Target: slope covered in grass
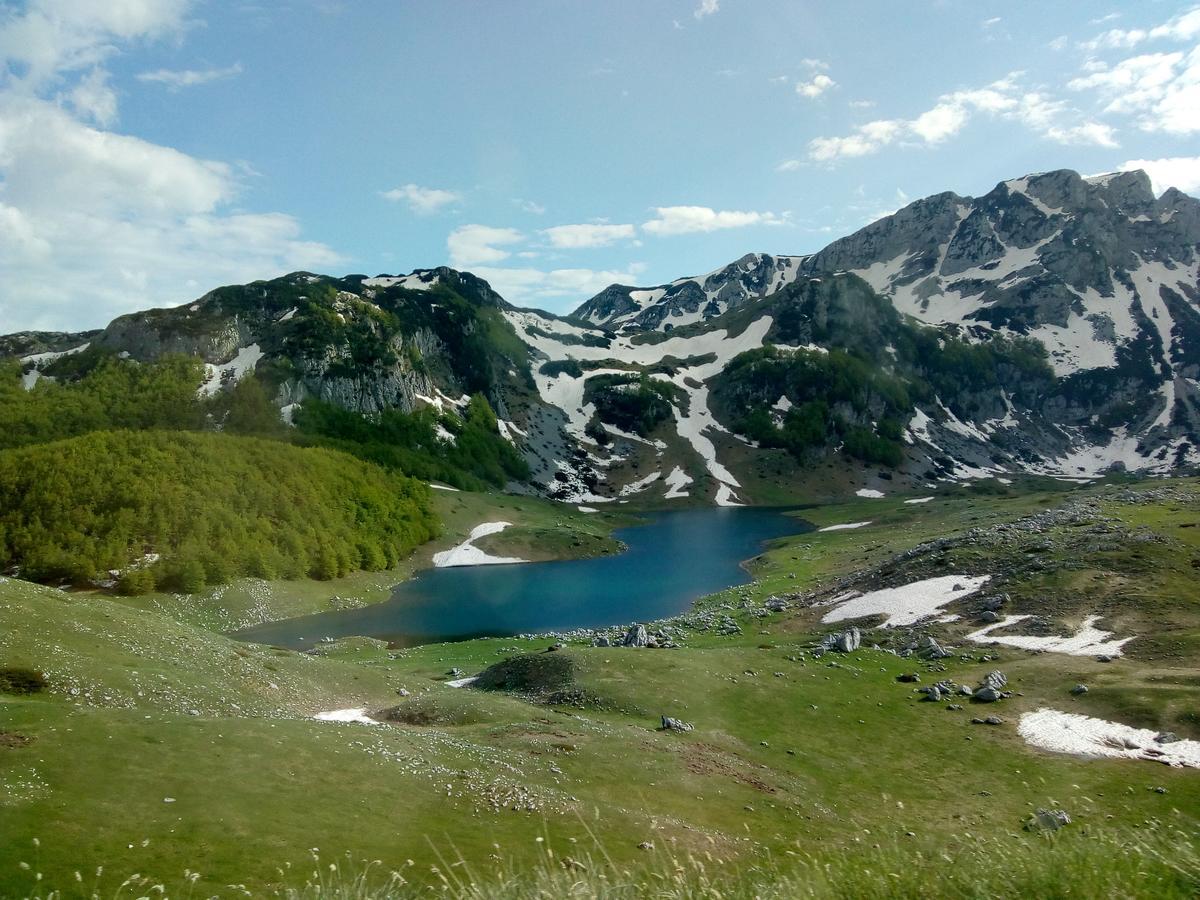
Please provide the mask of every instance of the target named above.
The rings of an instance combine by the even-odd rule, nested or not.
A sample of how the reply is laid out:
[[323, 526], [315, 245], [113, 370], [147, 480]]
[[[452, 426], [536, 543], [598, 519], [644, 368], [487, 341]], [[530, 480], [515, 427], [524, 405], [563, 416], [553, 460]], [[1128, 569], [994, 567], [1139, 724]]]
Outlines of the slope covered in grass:
[[0, 453], [0, 568], [16, 567], [29, 580], [81, 583], [107, 578], [110, 570], [124, 570], [119, 585], [126, 593], [140, 593], [161, 586], [190, 593], [238, 575], [333, 578], [357, 569], [377, 570], [390, 566], [435, 534], [436, 524], [426, 485], [338, 452], [298, 448], [277, 442], [214, 433], [104, 432]]

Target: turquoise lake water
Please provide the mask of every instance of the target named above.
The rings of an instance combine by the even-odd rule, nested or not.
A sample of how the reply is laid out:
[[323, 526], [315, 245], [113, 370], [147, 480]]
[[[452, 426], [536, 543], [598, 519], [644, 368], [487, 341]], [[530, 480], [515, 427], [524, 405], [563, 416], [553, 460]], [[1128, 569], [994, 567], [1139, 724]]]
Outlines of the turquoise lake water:
[[757, 508], [707, 508], [650, 514], [648, 524], [617, 530], [614, 535], [629, 547], [624, 553], [592, 559], [424, 570], [410, 581], [397, 585], [390, 600], [364, 608], [323, 613], [263, 625], [237, 633], [240, 639], [299, 649], [309, 647], [326, 637], [370, 636], [404, 646], [441, 641], [615, 625], [659, 619], [684, 612], [698, 598], [751, 580], [740, 564], [761, 552], [770, 540], [811, 530], [811, 525], [780, 510]]

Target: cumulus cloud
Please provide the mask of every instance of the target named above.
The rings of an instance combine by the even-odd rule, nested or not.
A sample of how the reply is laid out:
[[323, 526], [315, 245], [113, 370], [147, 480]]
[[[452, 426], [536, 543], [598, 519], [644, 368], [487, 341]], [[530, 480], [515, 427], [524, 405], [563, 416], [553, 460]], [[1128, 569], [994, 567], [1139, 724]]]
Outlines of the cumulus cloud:
[[461, 202], [463, 196], [456, 191], [423, 187], [410, 183], [400, 187], [381, 192], [381, 196], [389, 200], [406, 204], [415, 213], [426, 215], [435, 213], [447, 206]]
[[[980, 114], [1018, 122], [1046, 138], [1063, 144], [1093, 144], [1105, 147], [1116, 147], [1115, 133], [1110, 126], [1090, 120], [1082, 120], [1064, 103], [1040, 91], [1023, 89], [1014, 75], [977, 89], [962, 90], [942, 95], [934, 106], [912, 119], [879, 119], [857, 126], [849, 135], [816, 138], [809, 142], [809, 160], [825, 163], [873, 154], [892, 144], [938, 145], [959, 134], [973, 117]], [[785, 171], [802, 166], [801, 160], [787, 160], [778, 167]]]
[[1186, 41], [1200, 37], [1200, 6], [1176, 16], [1164, 23], [1147, 29], [1110, 29], [1084, 44], [1085, 49], [1093, 50], [1120, 48], [1131, 48], [1148, 41], [1165, 39], [1169, 40]]
[[567, 224], [544, 229], [541, 233], [548, 239], [552, 247], [563, 249], [575, 249], [604, 247], [621, 240], [635, 238], [635, 227], [631, 224]]
[[786, 218], [771, 212], [737, 211], [718, 211], [708, 207], [696, 206], [655, 207], [655, 218], [642, 223], [642, 228], [645, 232], [658, 236], [670, 236], [693, 233], [701, 233], [757, 225], [781, 225]]
[[239, 62], [224, 68], [214, 68], [199, 70], [175, 70], [161, 69], [139, 73], [136, 77], [141, 82], [162, 84], [172, 91], [177, 91], [183, 88], [206, 84], [235, 77], [243, 73], [243, 67]]
[[124, 41], [156, 39], [184, 28], [185, 0], [32, 0], [23, 11], [0, 19], [0, 72], [8, 72], [0, 92], [0, 262], [6, 288], [0, 296], [0, 320], [9, 328], [75, 329], [99, 326], [119, 314], [150, 306], [190, 300], [217, 284], [269, 277], [297, 269], [321, 269], [341, 263], [341, 256], [323, 244], [303, 240], [299, 223], [287, 214], [243, 212], [233, 206], [242, 191], [236, 170], [225, 162], [195, 158], [172, 148], [105, 130], [117, 118], [117, 101], [103, 64]]
[[701, 20], [718, 12], [720, 0], [702, 0], [693, 12], [694, 19]]
[[1120, 171], [1144, 170], [1150, 176], [1155, 193], [1160, 195], [1171, 186], [1194, 196], [1200, 193], [1200, 156], [1151, 159], [1135, 159], [1124, 162], [1119, 167]]
[[478, 224], [467, 224], [454, 229], [447, 238], [447, 247], [451, 266], [458, 268], [465, 268], [481, 264], [498, 263], [511, 256], [511, 251], [500, 248], [522, 242], [525, 238], [521, 232], [515, 229], [495, 227]]
[[1190, 134], [1200, 131], [1200, 44], [1186, 52], [1163, 52], [1142, 54], [1124, 59], [1110, 65], [1097, 61], [1087, 67], [1087, 73], [1070, 81], [1068, 86], [1074, 91], [1095, 91], [1107, 104], [1105, 112], [1135, 115], [1139, 126], [1145, 131], [1160, 131], [1175, 134]]
[[818, 73], [811, 79], [807, 81], [798, 82], [795, 87], [797, 94], [810, 99], [814, 99], [825, 93], [826, 91], [835, 86], [836, 82], [829, 76], [822, 73]]

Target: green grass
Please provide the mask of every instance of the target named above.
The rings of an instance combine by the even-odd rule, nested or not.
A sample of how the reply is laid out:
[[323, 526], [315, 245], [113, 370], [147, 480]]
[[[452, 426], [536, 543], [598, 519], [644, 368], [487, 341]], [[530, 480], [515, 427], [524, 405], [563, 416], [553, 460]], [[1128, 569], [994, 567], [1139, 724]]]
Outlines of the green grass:
[[[547, 655], [550, 639], [500, 638], [400, 649], [361, 639], [338, 641], [314, 655], [243, 645], [161, 612], [94, 597], [73, 596], [11, 580], [0, 584], [0, 665], [44, 670], [50, 689], [32, 696], [0, 695], [0, 731], [32, 739], [0, 746], [0, 894], [75, 893], [77, 869], [87, 889], [102, 864], [101, 897], [133, 874], [187, 894], [185, 871], [199, 873], [196, 894], [230, 893], [229, 885], [286, 896], [409, 896], [428, 888], [471, 897], [645, 896], [788, 897], [1192, 896], [1196, 893], [1200, 787], [1196, 772], [1129, 760], [1085, 760], [1030, 750], [1014, 730], [1020, 713], [1047, 705], [1200, 738], [1200, 672], [1194, 652], [1149, 659], [1134, 652], [1117, 664], [1000, 648], [989, 662], [951, 657], [937, 676], [970, 683], [999, 666], [1017, 694], [994, 709], [1008, 721], [1001, 727], [971, 726], [976, 711], [920, 702], [895, 675], [926, 665], [868, 648], [830, 662], [809, 656], [818, 614], [804, 609], [757, 619], [735, 608], [743, 635], [684, 634], [682, 650], [596, 649], [578, 641]], [[789, 537], [752, 564], [761, 581], [713, 597], [713, 604], [802, 589], [872, 566], [923, 540], [1018, 517], [1062, 501], [1068, 492], [999, 498], [950, 493], [915, 507], [893, 497], [802, 511], [817, 524], [873, 519], [871, 528]], [[1198, 575], [1178, 549], [1194, 546], [1188, 507], [1112, 505], [1112, 516], [1179, 536], [1179, 543], [1143, 544], [1118, 559], [1081, 558], [1078, 570], [1013, 586], [1014, 605], [1063, 592], [1054, 615], [1068, 619], [1106, 597], [1124, 624], [1166, 622], [1160, 643], [1191, 633]], [[511, 520], [522, 528], [610, 529], [619, 520], [519, 498], [437, 492], [450, 546], [481, 521]], [[524, 653], [569, 660], [576, 704], [555, 706], [503, 692], [447, 688], [454, 667], [470, 674]], [[315, 723], [311, 713], [345, 707], [398, 710], [394, 725]], [[1066, 808], [1075, 822], [1054, 839], [1026, 832], [1020, 826], [1038, 806]], [[1114, 586], [1114, 571], [1144, 564], [1153, 577]], [[662, 714], [695, 724], [687, 735], [656, 731]], [[985, 549], [967, 547], [954, 562], [987, 565]], [[1079, 680], [1093, 689], [1078, 699], [1067, 692]]]

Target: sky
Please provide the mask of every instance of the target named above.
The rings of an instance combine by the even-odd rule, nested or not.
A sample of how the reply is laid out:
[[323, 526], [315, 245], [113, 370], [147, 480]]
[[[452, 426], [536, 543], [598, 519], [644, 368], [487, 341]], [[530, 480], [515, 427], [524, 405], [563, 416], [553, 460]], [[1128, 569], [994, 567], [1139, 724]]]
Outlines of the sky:
[[480, 274], [513, 303], [565, 313], [612, 282], [651, 285], [713, 270], [751, 251], [810, 253], [915, 199], [945, 190], [980, 196], [1004, 179], [1063, 167], [1086, 174], [1145, 167], [1159, 192], [1170, 186], [1200, 195], [1200, 7], [1194, 2], [891, 0], [510, 0], [0, 0], [0, 331], [93, 329], [126, 312], [190, 301], [219, 285], [269, 278], [290, 272], [394, 274], [446, 264]]

